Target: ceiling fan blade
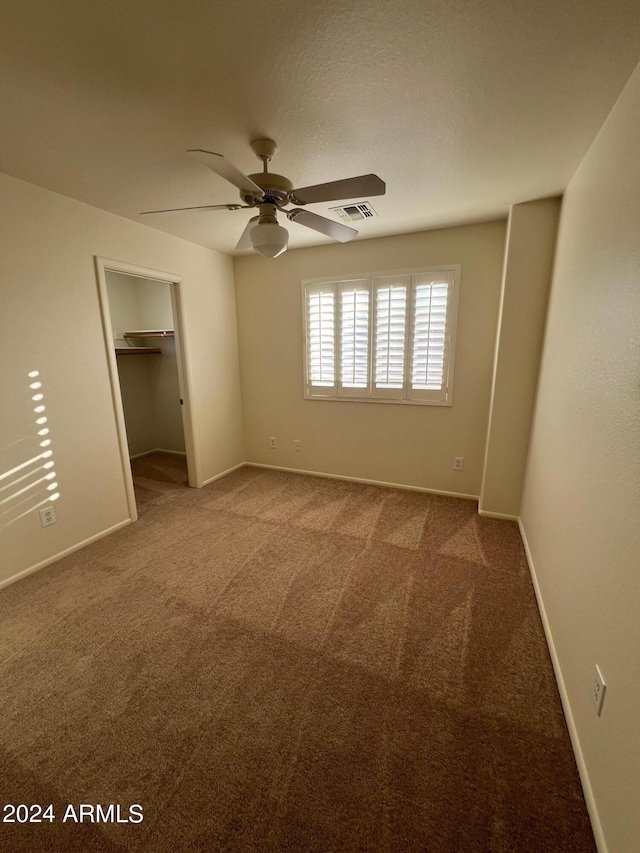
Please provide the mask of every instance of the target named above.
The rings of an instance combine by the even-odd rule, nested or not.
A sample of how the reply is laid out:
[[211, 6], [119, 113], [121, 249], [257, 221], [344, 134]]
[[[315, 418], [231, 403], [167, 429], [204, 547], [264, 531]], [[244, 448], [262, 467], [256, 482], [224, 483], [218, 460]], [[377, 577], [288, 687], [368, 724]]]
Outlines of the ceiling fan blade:
[[244, 194], [260, 197], [263, 195], [263, 190], [248, 177], [238, 169], [222, 155], [200, 149], [188, 149], [186, 153], [191, 153], [197, 160], [241, 190]]
[[217, 205], [210, 205], [191, 207], [145, 211], [141, 212], [140, 215], [142, 215], [185, 211], [198, 210], [220, 210], [224, 209], [229, 210], [235, 210], [250, 206], [245, 206], [238, 204], [219, 204]]
[[247, 224], [236, 246], [236, 250], [241, 251], [253, 248], [253, 246], [250, 237], [250, 231], [254, 224], [259, 220], [259, 216], [255, 216], [250, 219]]
[[352, 240], [358, 235], [358, 231], [354, 229], [336, 222], [307, 210], [297, 208], [287, 212], [287, 216], [291, 221], [296, 222], [326, 235], [340, 242], [346, 242]]
[[367, 196], [385, 195], [386, 185], [378, 176], [372, 174], [360, 176], [311, 186], [293, 190], [290, 196], [295, 204], [306, 204], [318, 202], [357, 198]]

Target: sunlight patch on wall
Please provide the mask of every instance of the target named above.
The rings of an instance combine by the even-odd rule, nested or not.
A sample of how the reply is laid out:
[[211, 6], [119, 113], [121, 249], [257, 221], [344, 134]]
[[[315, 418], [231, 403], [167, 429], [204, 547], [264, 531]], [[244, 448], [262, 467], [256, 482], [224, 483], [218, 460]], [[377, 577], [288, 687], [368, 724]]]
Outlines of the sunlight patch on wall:
[[44, 505], [59, 499], [60, 494], [53, 454], [49, 420], [47, 415], [42, 383], [39, 371], [33, 370], [28, 373], [28, 389], [32, 391], [31, 398], [35, 429], [8, 445], [4, 449], [20, 444], [25, 446], [21, 451], [30, 458], [19, 462], [0, 474], [0, 518], [3, 526], [14, 522]]

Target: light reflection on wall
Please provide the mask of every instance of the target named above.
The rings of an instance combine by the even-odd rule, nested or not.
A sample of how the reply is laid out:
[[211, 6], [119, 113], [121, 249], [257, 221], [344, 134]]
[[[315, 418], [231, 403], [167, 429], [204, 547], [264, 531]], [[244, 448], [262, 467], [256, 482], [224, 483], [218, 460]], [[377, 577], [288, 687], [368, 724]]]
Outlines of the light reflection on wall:
[[28, 375], [34, 414], [35, 429], [30, 442], [28, 435], [23, 438], [30, 444], [35, 438], [35, 455], [0, 474], [0, 514], [3, 524], [11, 524], [34, 510], [59, 499], [60, 495], [56, 472], [44, 395], [39, 371], [33, 369]]

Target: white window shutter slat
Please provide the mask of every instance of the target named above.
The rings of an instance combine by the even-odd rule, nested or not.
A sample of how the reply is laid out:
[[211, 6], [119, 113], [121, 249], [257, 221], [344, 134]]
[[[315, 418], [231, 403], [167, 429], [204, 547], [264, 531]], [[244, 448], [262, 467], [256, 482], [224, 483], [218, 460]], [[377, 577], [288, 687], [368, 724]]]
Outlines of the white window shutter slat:
[[405, 275], [391, 278], [379, 279], [375, 281], [374, 291], [375, 295], [374, 346], [374, 370], [372, 396], [390, 399], [403, 399], [405, 392], [405, 350], [408, 294], [409, 282]]
[[412, 324], [411, 378], [409, 393], [410, 399], [431, 399], [435, 401], [447, 401], [448, 348], [449, 336], [447, 323], [450, 294], [450, 282], [447, 276], [437, 279], [420, 276], [414, 285], [414, 298]]
[[336, 313], [335, 284], [329, 284], [322, 286], [309, 287], [306, 292], [307, 374], [307, 388], [324, 396], [329, 396], [336, 393], [336, 374], [335, 353], [336, 331]]
[[369, 338], [370, 316], [370, 285], [368, 280], [352, 282], [344, 282], [339, 285], [340, 315], [340, 373], [339, 392], [340, 396], [359, 397], [368, 396], [369, 378]]

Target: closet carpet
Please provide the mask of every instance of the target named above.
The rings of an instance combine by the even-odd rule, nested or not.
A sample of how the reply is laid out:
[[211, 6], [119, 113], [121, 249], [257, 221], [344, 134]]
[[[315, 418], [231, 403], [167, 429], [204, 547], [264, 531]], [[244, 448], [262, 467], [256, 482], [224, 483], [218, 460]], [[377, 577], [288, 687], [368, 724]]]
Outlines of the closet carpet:
[[[362, 851], [450, 853], [593, 853], [595, 848], [517, 526], [477, 516], [474, 502], [244, 467], [201, 490], [187, 489], [181, 458], [155, 454], [134, 463], [141, 520], [0, 592], [0, 802], [54, 807], [54, 822], [0, 824], [1, 851], [293, 851]], [[66, 807], [120, 805], [120, 820], [128, 818], [131, 803], [143, 806], [142, 823], [105, 823], [75, 822]]]

